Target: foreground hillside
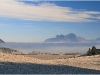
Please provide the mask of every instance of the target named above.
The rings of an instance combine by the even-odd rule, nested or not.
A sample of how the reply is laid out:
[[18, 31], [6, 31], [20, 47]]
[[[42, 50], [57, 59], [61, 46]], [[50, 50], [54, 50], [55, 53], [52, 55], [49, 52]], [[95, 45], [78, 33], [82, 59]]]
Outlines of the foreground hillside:
[[10, 54], [24, 54], [20, 51], [9, 48], [1, 47], [0, 50], [0, 52]]
[[74, 58], [60, 59], [54, 59], [48, 60], [38, 59], [33, 57], [29, 57], [22, 55], [14, 55], [10, 54], [0, 53], [0, 73], [8, 73], [6, 74], [10, 73], [14, 74], [23, 73], [21, 74], [29, 73], [27, 74], [32, 73], [39, 73], [37, 74], [41, 73], [39, 74], [44, 73], [50, 73], [48, 74], [54, 73], [52, 74], [59, 73], [64, 73], [62, 74], [66, 73], [70, 74], [75, 73], [98, 73], [96, 74], [100, 73], [100, 55], [92, 56], [87, 56]]

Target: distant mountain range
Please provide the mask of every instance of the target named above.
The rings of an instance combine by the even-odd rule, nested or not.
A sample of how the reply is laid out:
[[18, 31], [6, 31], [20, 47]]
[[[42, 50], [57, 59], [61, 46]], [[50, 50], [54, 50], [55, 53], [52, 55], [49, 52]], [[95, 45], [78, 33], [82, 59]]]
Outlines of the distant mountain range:
[[98, 39], [89, 40], [92, 42], [100, 42], [100, 38], [96, 38]]
[[4, 41], [0, 39], [0, 43], [4, 43]]
[[100, 38], [97, 38], [96, 41], [100, 41]]
[[72, 33], [65, 35], [56, 35], [56, 37], [54, 38], [50, 38], [45, 40], [44, 42], [89, 42], [87, 41], [91, 42], [95, 42], [100, 41], [100, 38], [98, 38], [94, 40], [87, 40], [84, 38], [76, 35]]

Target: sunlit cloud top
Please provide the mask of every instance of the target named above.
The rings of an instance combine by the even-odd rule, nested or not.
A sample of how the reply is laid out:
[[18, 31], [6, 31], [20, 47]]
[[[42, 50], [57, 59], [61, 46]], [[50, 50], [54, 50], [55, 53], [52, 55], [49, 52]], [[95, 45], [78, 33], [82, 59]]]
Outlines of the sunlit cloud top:
[[42, 3], [37, 5], [31, 4], [27, 4], [23, 2], [19, 2], [14, 0], [11, 0], [7, 1], [9, 0], [2, 1], [4, 0], [0, 1], [0, 17], [15, 18], [24, 20], [28, 20], [41, 21], [47, 21], [62, 22], [90, 22], [100, 20], [100, 12], [95, 11], [81, 10], [76, 10], [72, 8], [68, 7], [63, 7], [55, 5], [57, 4], [47, 3]]

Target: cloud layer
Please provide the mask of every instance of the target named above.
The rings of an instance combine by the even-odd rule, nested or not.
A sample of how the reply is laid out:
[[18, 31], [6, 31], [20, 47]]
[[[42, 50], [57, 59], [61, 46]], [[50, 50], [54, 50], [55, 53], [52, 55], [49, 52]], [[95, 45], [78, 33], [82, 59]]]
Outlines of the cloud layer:
[[81, 10], [79, 11], [80, 10], [75, 10], [69, 7], [64, 7], [58, 6], [54, 4], [47, 3], [37, 4], [39, 5], [30, 4], [26, 4], [23, 2], [18, 2], [14, 0], [6, 1], [7, 0], [3, 1], [0, 1], [0, 17], [15, 18], [21, 19], [24, 20], [28, 20], [43, 21], [47, 21], [62, 22], [89, 22], [96, 21], [100, 19], [100, 12], [92, 11]]

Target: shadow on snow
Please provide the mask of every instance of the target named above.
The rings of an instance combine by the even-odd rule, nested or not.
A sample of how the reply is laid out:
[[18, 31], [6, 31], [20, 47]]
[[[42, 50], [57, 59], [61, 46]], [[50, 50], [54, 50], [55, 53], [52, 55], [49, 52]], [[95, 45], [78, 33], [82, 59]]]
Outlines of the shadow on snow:
[[26, 63], [20, 63], [6, 62], [0, 62], [0, 74], [100, 74], [100, 70], [95, 70], [83, 68], [75, 67], [64, 65], [48, 65], [40, 64]]

